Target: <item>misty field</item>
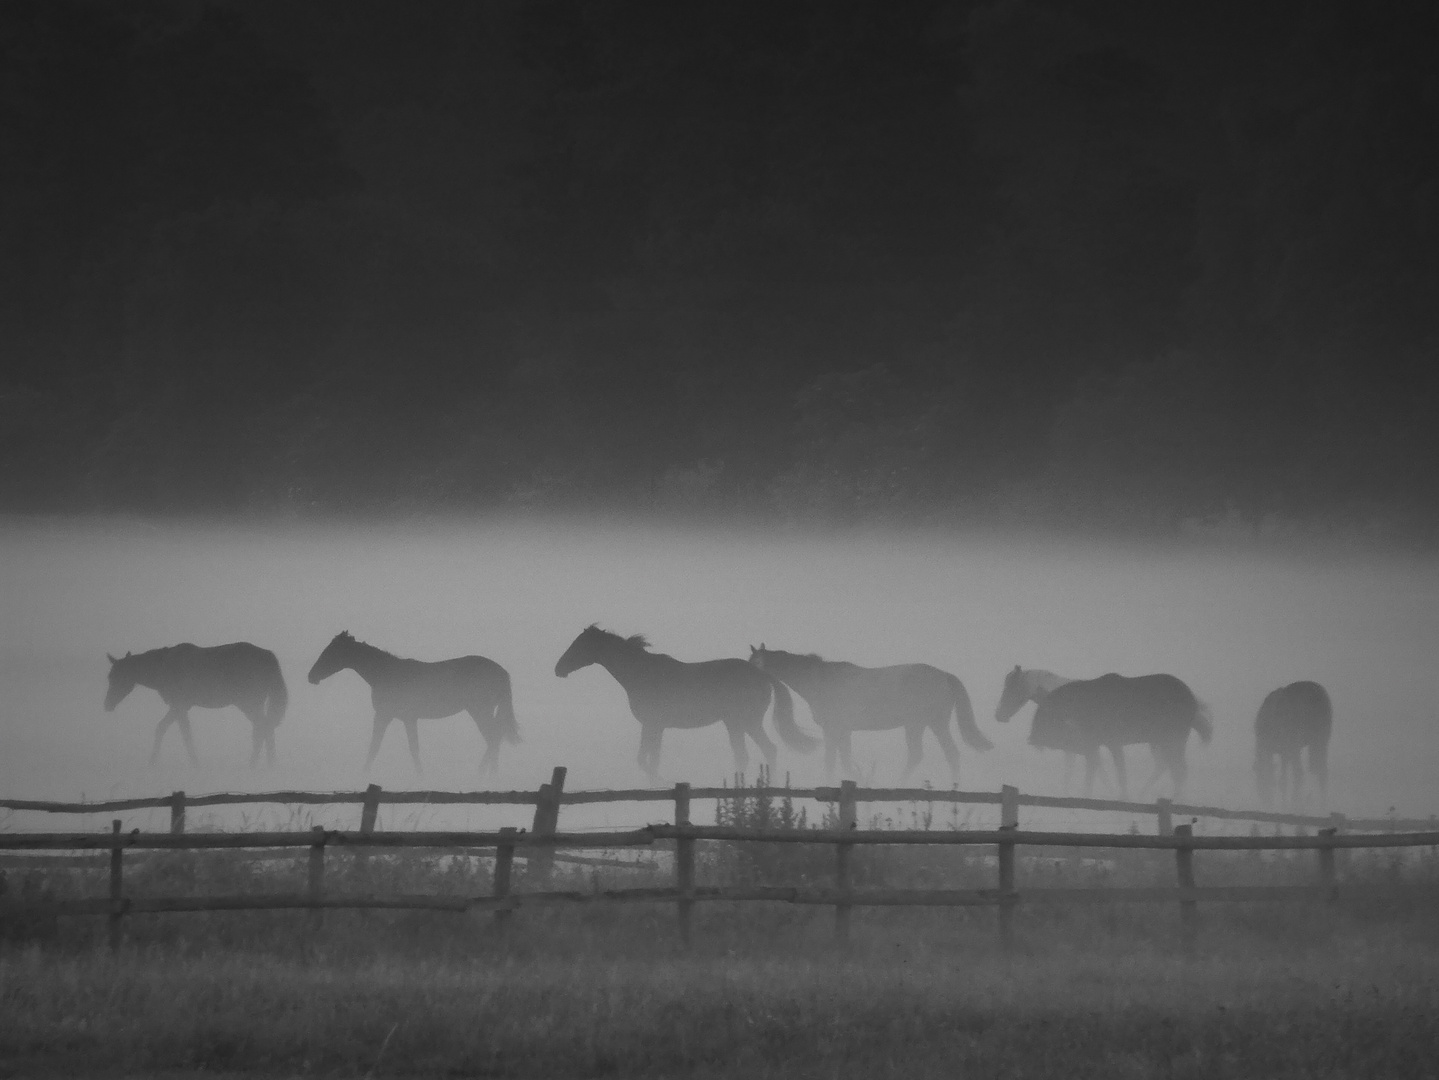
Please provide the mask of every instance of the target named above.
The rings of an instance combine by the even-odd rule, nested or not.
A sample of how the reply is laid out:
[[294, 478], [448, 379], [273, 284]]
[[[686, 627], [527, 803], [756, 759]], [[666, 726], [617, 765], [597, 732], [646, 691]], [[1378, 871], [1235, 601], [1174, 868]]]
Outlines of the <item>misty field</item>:
[[[1439, 926], [1433, 918], [1439, 867], [1433, 853], [1351, 852], [1343, 865], [1346, 883], [1407, 883], [1408, 894], [1326, 903], [1204, 904], [1195, 958], [1183, 957], [1173, 903], [1020, 908], [1015, 919], [1017, 950], [1002, 952], [993, 909], [857, 909], [846, 950], [835, 946], [831, 910], [772, 904], [701, 904], [689, 949], [680, 946], [672, 904], [527, 908], [502, 921], [487, 913], [327, 911], [318, 929], [307, 913], [275, 911], [130, 916], [120, 952], [106, 951], [104, 919], [36, 917], [8, 923], [0, 957], [0, 1075], [630, 1076], [859, 1077], [875, 1076], [1192, 1077], [1422, 1076], [1439, 1060]], [[303, 859], [247, 861], [223, 853], [173, 854], [138, 864], [127, 877], [132, 895], [282, 891], [303, 875]], [[336, 890], [484, 895], [492, 886], [487, 859], [408, 853], [337, 861], [329, 878]], [[993, 874], [984, 854], [963, 849], [875, 849], [856, 853], [856, 884], [978, 884]], [[802, 880], [825, 877], [834, 856], [826, 847], [703, 844], [701, 882]], [[1168, 852], [1127, 852], [1105, 860], [1022, 860], [1018, 883], [1123, 884], [1159, 880], [1172, 871]], [[1312, 853], [1206, 853], [1203, 876], [1209, 883], [1296, 882], [1312, 878]], [[103, 870], [10, 871], [11, 895], [93, 895], [102, 890]], [[639, 870], [561, 867], [556, 887], [660, 884], [669, 872], [662, 864]], [[517, 889], [534, 887], [521, 869]]]
[[411, 925], [406, 947], [349, 955], [343, 929], [290, 953], [273, 943], [224, 948], [183, 941], [110, 955], [15, 951], [0, 957], [0, 1070], [5, 1075], [538, 1076], [890, 1077], [1414, 1077], [1432, 1075], [1439, 1056], [1439, 957], [1432, 932], [1416, 934], [1418, 914], [1366, 923], [1305, 919], [1308, 945], [1280, 918], [1231, 913], [1209, 920], [1205, 955], [1186, 963], [1148, 938], [1152, 915], [1091, 911], [1042, 930], [1021, 957], [1000, 958], [968, 919], [858, 917], [858, 943], [846, 958], [796, 944], [786, 916], [709, 912], [698, 924], [705, 947], [688, 957], [655, 940], [652, 916], [592, 919], [581, 935], [541, 924], [519, 928], [501, 945], [488, 926], [469, 922], [441, 947]]

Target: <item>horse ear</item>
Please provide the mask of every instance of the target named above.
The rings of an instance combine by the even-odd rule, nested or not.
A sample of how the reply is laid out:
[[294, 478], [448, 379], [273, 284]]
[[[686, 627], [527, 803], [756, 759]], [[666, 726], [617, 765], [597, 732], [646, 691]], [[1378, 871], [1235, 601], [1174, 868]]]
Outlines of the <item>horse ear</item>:
[[106, 655], [108, 660], [112, 665], [117, 663], [117, 658], [107, 652]]
[[133, 654], [133, 652], [128, 650], [125, 656], [126, 659], [130, 658]]
[[766, 651], [766, 644], [762, 641], [758, 651], [762, 651], [760, 652]]
[[1022, 669], [1020, 665], [1016, 664], [1014, 670], [1014, 674], [1022, 674]]

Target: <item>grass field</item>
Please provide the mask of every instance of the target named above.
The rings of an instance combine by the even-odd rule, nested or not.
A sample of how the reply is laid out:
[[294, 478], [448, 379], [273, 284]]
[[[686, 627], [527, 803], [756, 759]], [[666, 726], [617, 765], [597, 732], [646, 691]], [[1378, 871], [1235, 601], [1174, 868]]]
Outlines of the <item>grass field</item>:
[[[274, 911], [131, 917], [124, 950], [112, 957], [103, 947], [104, 919], [63, 919], [13, 931], [0, 956], [0, 1076], [129, 1076], [866, 1077], [1417, 1077], [1439, 1071], [1439, 932], [1431, 898], [1366, 903], [1204, 906], [1196, 959], [1179, 956], [1174, 904], [1020, 909], [1017, 955], [1000, 954], [993, 910], [857, 910], [847, 953], [834, 950], [831, 911], [773, 905], [701, 905], [690, 952], [679, 949], [671, 905], [521, 910], [503, 931], [490, 914], [328, 912], [317, 934], [304, 913]], [[126, 878], [136, 892], [278, 889], [303, 873], [303, 864], [235, 863], [218, 858], [158, 861]], [[373, 859], [367, 868], [334, 866], [336, 891], [360, 884], [423, 891], [486, 892], [488, 871], [482, 861], [411, 855]], [[1210, 882], [1296, 880], [1312, 869], [1307, 861], [1246, 857], [1206, 866]], [[867, 869], [897, 884], [989, 873], [978, 860], [943, 866], [916, 854], [906, 863], [891, 854]], [[1021, 878], [1051, 872], [1116, 883], [1146, 880], [1145, 852], [1113, 865], [1021, 867]], [[1434, 867], [1357, 855], [1345, 869], [1348, 880], [1429, 879]], [[771, 879], [771, 870], [714, 849], [701, 860], [701, 879]], [[561, 872], [566, 887], [591, 880], [593, 870]]]

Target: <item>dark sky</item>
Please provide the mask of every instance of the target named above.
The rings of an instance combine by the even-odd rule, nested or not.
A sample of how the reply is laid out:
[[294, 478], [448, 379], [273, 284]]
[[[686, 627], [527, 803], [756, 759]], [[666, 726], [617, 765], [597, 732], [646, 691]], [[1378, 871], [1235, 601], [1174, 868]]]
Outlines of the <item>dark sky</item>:
[[0, 505], [9, 509], [401, 512], [526, 506], [651, 507], [840, 521], [891, 519], [1081, 522], [1164, 530], [1192, 517], [1376, 522], [1400, 530], [1432, 530], [1436, 514], [1439, 191], [1430, 157], [1439, 140], [1439, 8], [1427, 2], [1141, 5], [1113, 2], [473, 3], [6, 1], [0, 16]]

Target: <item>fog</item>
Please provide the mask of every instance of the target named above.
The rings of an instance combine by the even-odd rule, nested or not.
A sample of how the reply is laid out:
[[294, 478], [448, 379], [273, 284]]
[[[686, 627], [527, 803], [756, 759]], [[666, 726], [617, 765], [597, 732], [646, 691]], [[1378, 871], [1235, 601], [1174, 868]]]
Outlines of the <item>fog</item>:
[[[970, 691], [981, 728], [997, 745], [987, 754], [963, 749], [962, 788], [1062, 793], [1062, 760], [1027, 746], [1030, 708], [1004, 726], [992, 720], [1004, 673], [1017, 662], [1077, 676], [1172, 671], [1212, 707], [1217, 732], [1210, 746], [1190, 740], [1191, 799], [1254, 806], [1251, 770], [1253, 714], [1266, 691], [1302, 677], [1323, 681], [1335, 702], [1330, 808], [1358, 815], [1435, 813], [1439, 632], [1439, 559], [1353, 553], [1299, 555], [1230, 547], [1115, 546], [1095, 542], [906, 534], [831, 536], [557, 522], [482, 526], [217, 526], [13, 520], [0, 525], [0, 679], [0, 789], [8, 798], [91, 799], [185, 791], [390, 788], [534, 788], [562, 763], [571, 789], [645, 785], [635, 760], [640, 730], [618, 685], [598, 666], [556, 679], [553, 663], [586, 623], [649, 636], [655, 649], [685, 660], [747, 655], [752, 642], [871, 665], [923, 661], [957, 673]], [[498, 777], [479, 781], [480, 738], [468, 716], [420, 722], [424, 776], [415, 777], [400, 726], [394, 725], [369, 776], [362, 769], [372, 721], [367, 685], [351, 671], [311, 687], [304, 675], [328, 640], [341, 629], [397, 654], [431, 660], [475, 652], [510, 670], [523, 744], [504, 747]], [[235, 709], [192, 713], [200, 766], [189, 766], [176, 731], [168, 733], [158, 764], [148, 764], [151, 738], [164, 708], [155, 692], [140, 687], [110, 715], [102, 709], [110, 653], [184, 642], [213, 643], [249, 640], [277, 652], [291, 693], [275, 768], [249, 769], [250, 726]], [[718, 783], [733, 771], [724, 729], [666, 732], [661, 767], [663, 782]], [[901, 731], [857, 735], [855, 756], [865, 782], [898, 783], [905, 756]], [[801, 785], [824, 781], [822, 757], [781, 748], [778, 772]], [[638, 823], [663, 813], [655, 807], [598, 808], [585, 823]], [[925, 764], [913, 780], [949, 786], [949, 773], [929, 736]], [[1131, 785], [1136, 792], [1152, 771], [1147, 749], [1131, 748]], [[469, 820], [507, 824], [506, 810], [483, 810]]]

